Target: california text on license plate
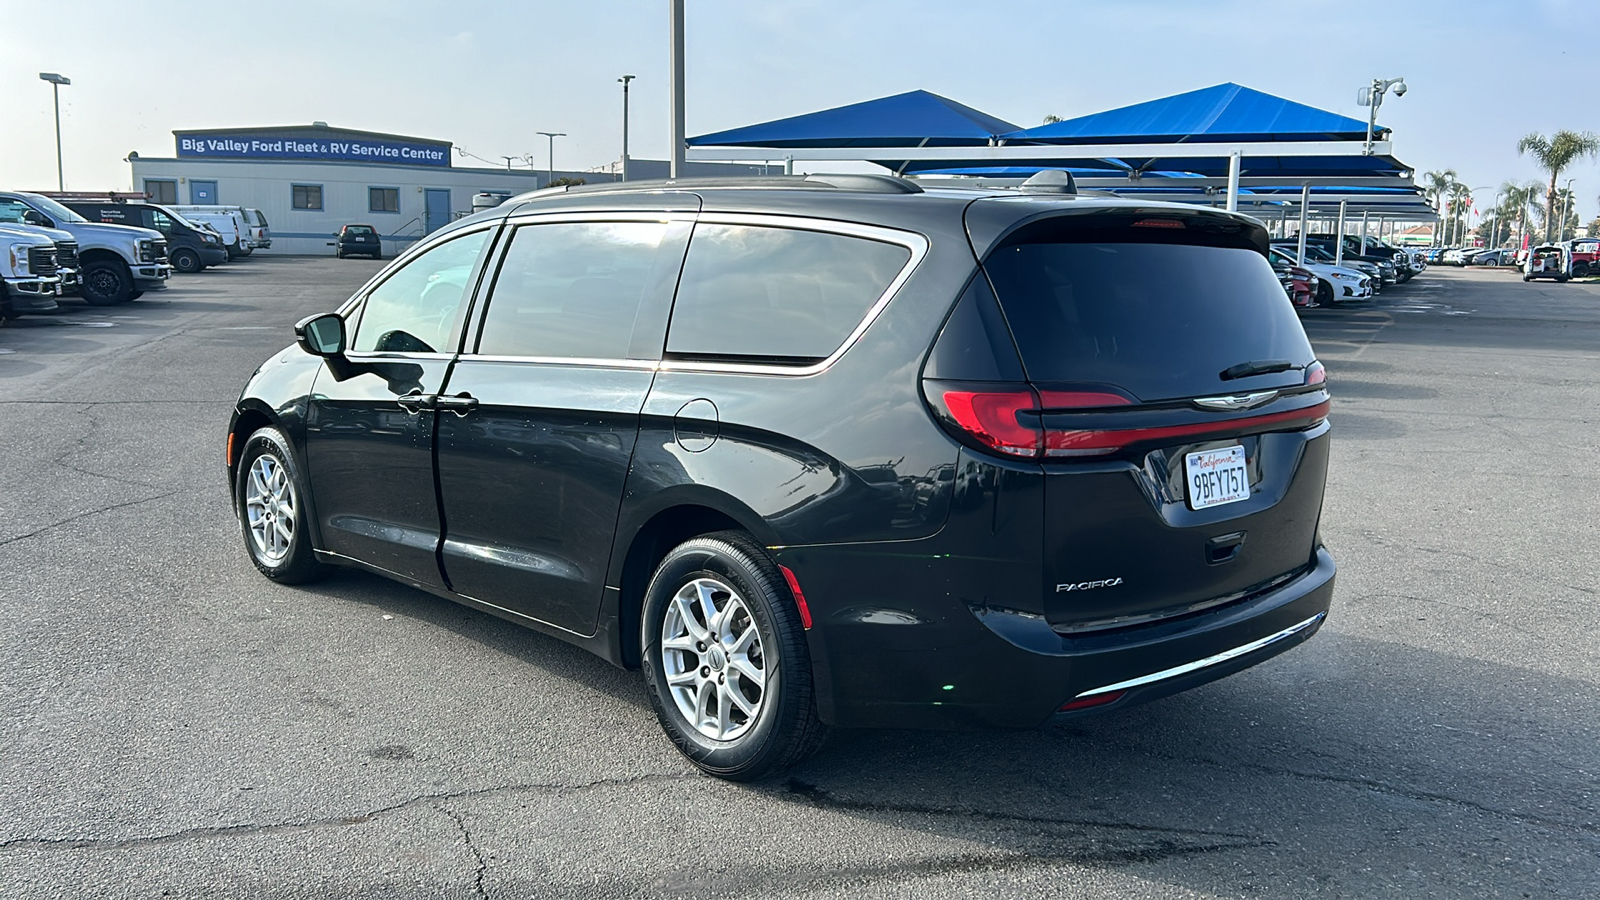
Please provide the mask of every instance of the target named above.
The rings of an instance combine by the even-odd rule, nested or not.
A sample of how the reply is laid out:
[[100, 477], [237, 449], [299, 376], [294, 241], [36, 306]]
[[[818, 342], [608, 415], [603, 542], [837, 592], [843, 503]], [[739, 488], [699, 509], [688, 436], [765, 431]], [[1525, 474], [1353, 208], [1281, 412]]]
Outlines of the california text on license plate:
[[1189, 453], [1184, 457], [1190, 508], [1197, 510], [1248, 499], [1250, 492], [1244, 447], [1236, 445], [1227, 448]]

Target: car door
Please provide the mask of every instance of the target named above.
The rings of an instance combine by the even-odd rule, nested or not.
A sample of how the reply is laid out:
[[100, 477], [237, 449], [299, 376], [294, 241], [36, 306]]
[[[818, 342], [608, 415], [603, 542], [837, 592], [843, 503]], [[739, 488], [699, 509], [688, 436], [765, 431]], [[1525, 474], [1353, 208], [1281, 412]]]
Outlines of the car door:
[[439, 402], [437, 472], [446, 532], [440, 556], [450, 588], [461, 595], [585, 635], [594, 633], [623, 489], [639, 428], [639, 417], [660, 357], [672, 295], [692, 225], [692, 212], [657, 212], [526, 219], [509, 230], [479, 328], [454, 368]]
[[441, 531], [433, 479], [434, 402], [457, 350], [463, 321], [494, 230], [489, 226], [449, 236], [389, 271], [347, 313], [348, 367], [330, 363], [316, 377], [307, 413], [306, 440], [307, 465], [324, 549], [376, 566], [422, 585], [443, 587], [435, 555]]

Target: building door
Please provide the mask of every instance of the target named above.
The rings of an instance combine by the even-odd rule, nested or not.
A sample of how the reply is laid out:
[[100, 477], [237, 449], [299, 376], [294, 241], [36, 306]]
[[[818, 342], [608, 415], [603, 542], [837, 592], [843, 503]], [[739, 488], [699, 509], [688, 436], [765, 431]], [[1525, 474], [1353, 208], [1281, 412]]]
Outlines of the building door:
[[217, 181], [210, 181], [190, 180], [191, 205], [217, 205]]
[[446, 189], [426, 189], [425, 194], [425, 233], [432, 233], [450, 222], [450, 191]]

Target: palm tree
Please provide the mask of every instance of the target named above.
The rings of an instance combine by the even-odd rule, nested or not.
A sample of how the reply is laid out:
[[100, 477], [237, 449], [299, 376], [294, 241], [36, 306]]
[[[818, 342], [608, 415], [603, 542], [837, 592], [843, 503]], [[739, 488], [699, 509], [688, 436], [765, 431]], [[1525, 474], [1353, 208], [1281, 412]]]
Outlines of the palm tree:
[[1456, 244], [1464, 244], [1466, 230], [1471, 225], [1467, 213], [1467, 201], [1470, 197], [1471, 191], [1467, 186], [1459, 182], [1454, 182], [1449, 185], [1446, 191], [1447, 207], [1450, 211], [1453, 237]]
[[1529, 209], [1537, 197], [1539, 185], [1535, 183], [1520, 184], [1512, 181], [1505, 181], [1500, 189], [1501, 199], [1500, 214], [1510, 227], [1514, 223], [1519, 245], [1521, 237], [1525, 233]]
[[1578, 133], [1565, 130], [1555, 132], [1549, 139], [1537, 133], [1529, 133], [1518, 142], [1518, 154], [1531, 154], [1540, 166], [1549, 173], [1549, 186], [1546, 194], [1545, 217], [1547, 241], [1552, 240], [1551, 230], [1555, 223], [1554, 209], [1557, 193], [1556, 184], [1560, 173], [1580, 158], [1594, 155], [1600, 151], [1600, 138], [1589, 132]]
[[[1452, 169], [1446, 169], [1442, 171], [1432, 171], [1424, 174], [1424, 197], [1428, 199], [1435, 209], [1436, 213], [1443, 213], [1443, 201], [1451, 186], [1457, 182], [1457, 173]], [[1440, 234], [1435, 237], [1442, 237], [1443, 225], [1441, 220], [1439, 228]]]

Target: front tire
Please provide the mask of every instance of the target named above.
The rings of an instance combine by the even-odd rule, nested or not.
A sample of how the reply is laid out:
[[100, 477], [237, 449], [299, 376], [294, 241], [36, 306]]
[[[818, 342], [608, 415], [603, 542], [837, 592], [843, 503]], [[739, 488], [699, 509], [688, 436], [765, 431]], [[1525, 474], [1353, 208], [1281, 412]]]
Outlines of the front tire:
[[180, 248], [169, 253], [169, 260], [173, 268], [180, 272], [190, 274], [200, 272], [204, 267], [201, 257], [194, 251], [187, 248]]
[[1335, 295], [1332, 286], [1325, 282], [1319, 284], [1316, 300], [1316, 304], [1323, 307], [1332, 307], [1335, 302]]
[[134, 297], [132, 276], [125, 265], [118, 261], [103, 261], [91, 262], [85, 266], [80, 277], [80, 294], [90, 306], [107, 306], [128, 301]]
[[692, 539], [673, 549], [658, 566], [645, 595], [642, 614], [641, 657], [649, 695], [663, 729], [681, 752], [705, 773], [737, 782], [761, 779], [799, 762], [818, 748], [827, 732], [817, 715], [807, 643], [796, 603], [776, 565], [757, 544], [742, 532], [721, 532]]
[[324, 576], [329, 568], [315, 558], [307, 527], [305, 482], [286, 437], [276, 427], [265, 427], [249, 435], [241, 455], [236, 483], [236, 508], [247, 553], [258, 570], [269, 579], [286, 584], [304, 583]]

